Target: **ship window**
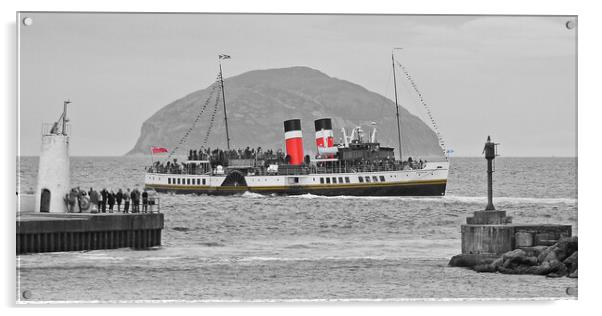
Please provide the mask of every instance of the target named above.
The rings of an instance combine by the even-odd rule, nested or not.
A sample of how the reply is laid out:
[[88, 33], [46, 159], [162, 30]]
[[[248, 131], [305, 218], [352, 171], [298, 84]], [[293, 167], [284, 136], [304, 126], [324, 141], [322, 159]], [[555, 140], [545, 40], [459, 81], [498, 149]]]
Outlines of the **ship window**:
[[168, 178], [168, 184], [171, 184], [171, 178]]
[[180, 184], [180, 178], [177, 178], [177, 184]]
[[365, 182], [363, 181], [363, 177], [359, 176], [358, 179], [360, 183], [361, 183]]
[[371, 182], [370, 179], [370, 178], [371, 177], [367, 176], [366, 175], [365, 180], [368, 184], [369, 183]]
[[190, 179], [187, 179], [187, 184], [190, 185]]
[[326, 178], [326, 183], [329, 184], [330, 184], [330, 178]]
[[373, 176], [372, 179], [373, 177], [373, 182], [378, 182], [378, 180], [377, 176]]
[[337, 178], [336, 177], [332, 177], [332, 183], [336, 184], [337, 182]]
[[349, 177], [345, 177], [345, 183], [350, 183], [350, 178]]
[[343, 183], [343, 178], [341, 177], [339, 177], [338, 180], [339, 183]]
[[206, 180], [204, 179], [202, 179], [202, 184], [205, 185], [206, 184]]
[[386, 181], [384, 176], [382, 174], [380, 177], [380, 181], [382, 182]]
[[324, 178], [320, 178], [320, 183], [323, 184], [324, 184]]

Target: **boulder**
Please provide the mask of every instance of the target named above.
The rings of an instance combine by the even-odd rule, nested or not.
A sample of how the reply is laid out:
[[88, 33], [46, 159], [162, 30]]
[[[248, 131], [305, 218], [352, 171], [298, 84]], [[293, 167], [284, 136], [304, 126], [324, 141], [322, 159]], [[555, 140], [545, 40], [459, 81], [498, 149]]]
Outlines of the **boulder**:
[[563, 261], [563, 264], [567, 267], [569, 276], [578, 269], [578, 253], [579, 252], [575, 251], [567, 258]]
[[456, 267], [465, 267], [472, 268], [478, 265], [483, 265], [490, 264], [498, 258], [492, 255], [486, 254], [462, 254], [454, 256], [450, 259], [449, 266]]
[[545, 275], [548, 277], [558, 277], [567, 276], [577, 278], [578, 275], [577, 270], [578, 266], [577, 237], [571, 237], [567, 238], [562, 238], [556, 244], [547, 247], [543, 246], [527, 247], [523, 249], [516, 249], [505, 253], [497, 258], [481, 254], [460, 255], [453, 257], [450, 262], [450, 266], [459, 266], [471, 268], [477, 272], [498, 272], [506, 274], [524, 274]]
[[573, 237], [564, 237], [559, 240], [556, 244], [557, 250], [556, 248], [556, 253], [558, 260], [563, 261], [577, 251], [578, 245], [577, 235]]
[[527, 256], [531, 256], [538, 257], [542, 252], [543, 251], [549, 247], [547, 246], [535, 246], [531, 247], [521, 247], [520, 249], [524, 250], [526, 252]]
[[511, 259], [515, 258], [520, 257], [526, 256], [526, 252], [524, 250], [520, 249], [517, 249], [510, 251], [503, 254], [502, 257], [504, 260]]

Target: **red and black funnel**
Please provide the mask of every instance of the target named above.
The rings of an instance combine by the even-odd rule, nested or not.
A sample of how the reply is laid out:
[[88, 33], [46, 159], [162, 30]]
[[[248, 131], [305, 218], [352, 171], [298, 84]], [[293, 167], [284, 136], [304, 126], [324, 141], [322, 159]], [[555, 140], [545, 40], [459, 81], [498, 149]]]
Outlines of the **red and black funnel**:
[[303, 163], [304, 159], [303, 141], [301, 127], [301, 119], [292, 119], [290, 120], [284, 121], [284, 128], [285, 136], [286, 152], [289, 157], [290, 155], [290, 165], [300, 165]]

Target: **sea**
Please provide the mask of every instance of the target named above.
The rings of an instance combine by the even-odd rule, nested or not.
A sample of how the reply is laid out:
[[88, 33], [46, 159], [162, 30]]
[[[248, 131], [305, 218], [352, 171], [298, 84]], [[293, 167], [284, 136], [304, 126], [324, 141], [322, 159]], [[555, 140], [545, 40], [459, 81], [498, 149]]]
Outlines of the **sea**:
[[[467, 269], [448, 267], [449, 258], [461, 252], [460, 226], [473, 211], [482, 210], [486, 204], [486, 160], [482, 158], [452, 158], [446, 195], [442, 197], [323, 197], [309, 194], [298, 196], [267, 196], [251, 193], [225, 197], [198, 195], [160, 194], [160, 210], [165, 216], [162, 245], [148, 250], [120, 249], [19, 255], [17, 259], [17, 294], [20, 300], [37, 302], [252, 301], [329, 301], [468, 299], [525, 299], [574, 298], [577, 279], [475, 272]], [[497, 157], [494, 178], [494, 203], [497, 209], [507, 211], [515, 223], [535, 224], [552, 223], [572, 225], [574, 236], [578, 233], [577, 158], [519, 158]], [[147, 158], [123, 157], [71, 157], [72, 185], [87, 189], [143, 188], [144, 168], [152, 162]], [[38, 157], [20, 157], [17, 189], [24, 193], [36, 187]], [[22, 298], [23, 291], [28, 291], [27, 299]]]

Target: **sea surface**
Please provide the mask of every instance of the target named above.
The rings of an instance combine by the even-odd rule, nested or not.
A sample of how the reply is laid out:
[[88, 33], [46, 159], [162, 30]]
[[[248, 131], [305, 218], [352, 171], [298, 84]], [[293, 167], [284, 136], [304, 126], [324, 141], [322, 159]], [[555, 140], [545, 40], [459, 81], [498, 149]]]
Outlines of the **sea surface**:
[[[473, 211], [482, 210], [486, 203], [486, 161], [482, 158], [452, 158], [446, 197], [322, 197], [311, 195], [284, 197], [248, 193], [230, 197], [160, 194], [161, 211], [166, 215], [162, 246], [148, 250], [122, 249], [21, 255], [17, 259], [17, 295], [26, 290], [31, 292], [30, 301], [104, 301], [157, 300], [221, 301], [258, 300], [328, 300], [476, 298], [568, 298], [567, 287], [577, 287], [577, 279], [483, 273], [447, 266], [449, 259], [460, 252], [460, 226]], [[497, 209], [507, 211], [516, 223], [548, 223], [571, 224], [577, 236], [577, 160], [573, 158], [510, 158], [498, 157], [494, 177], [494, 203]], [[144, 166], [150, 163], [150, 159], [119, 157], [72, 157], [72, 186], [119, 189], [143, 186]], [[19, 161], [18, 190], [25, 192], [36, 186], [38, 157], [21, 157]]]

